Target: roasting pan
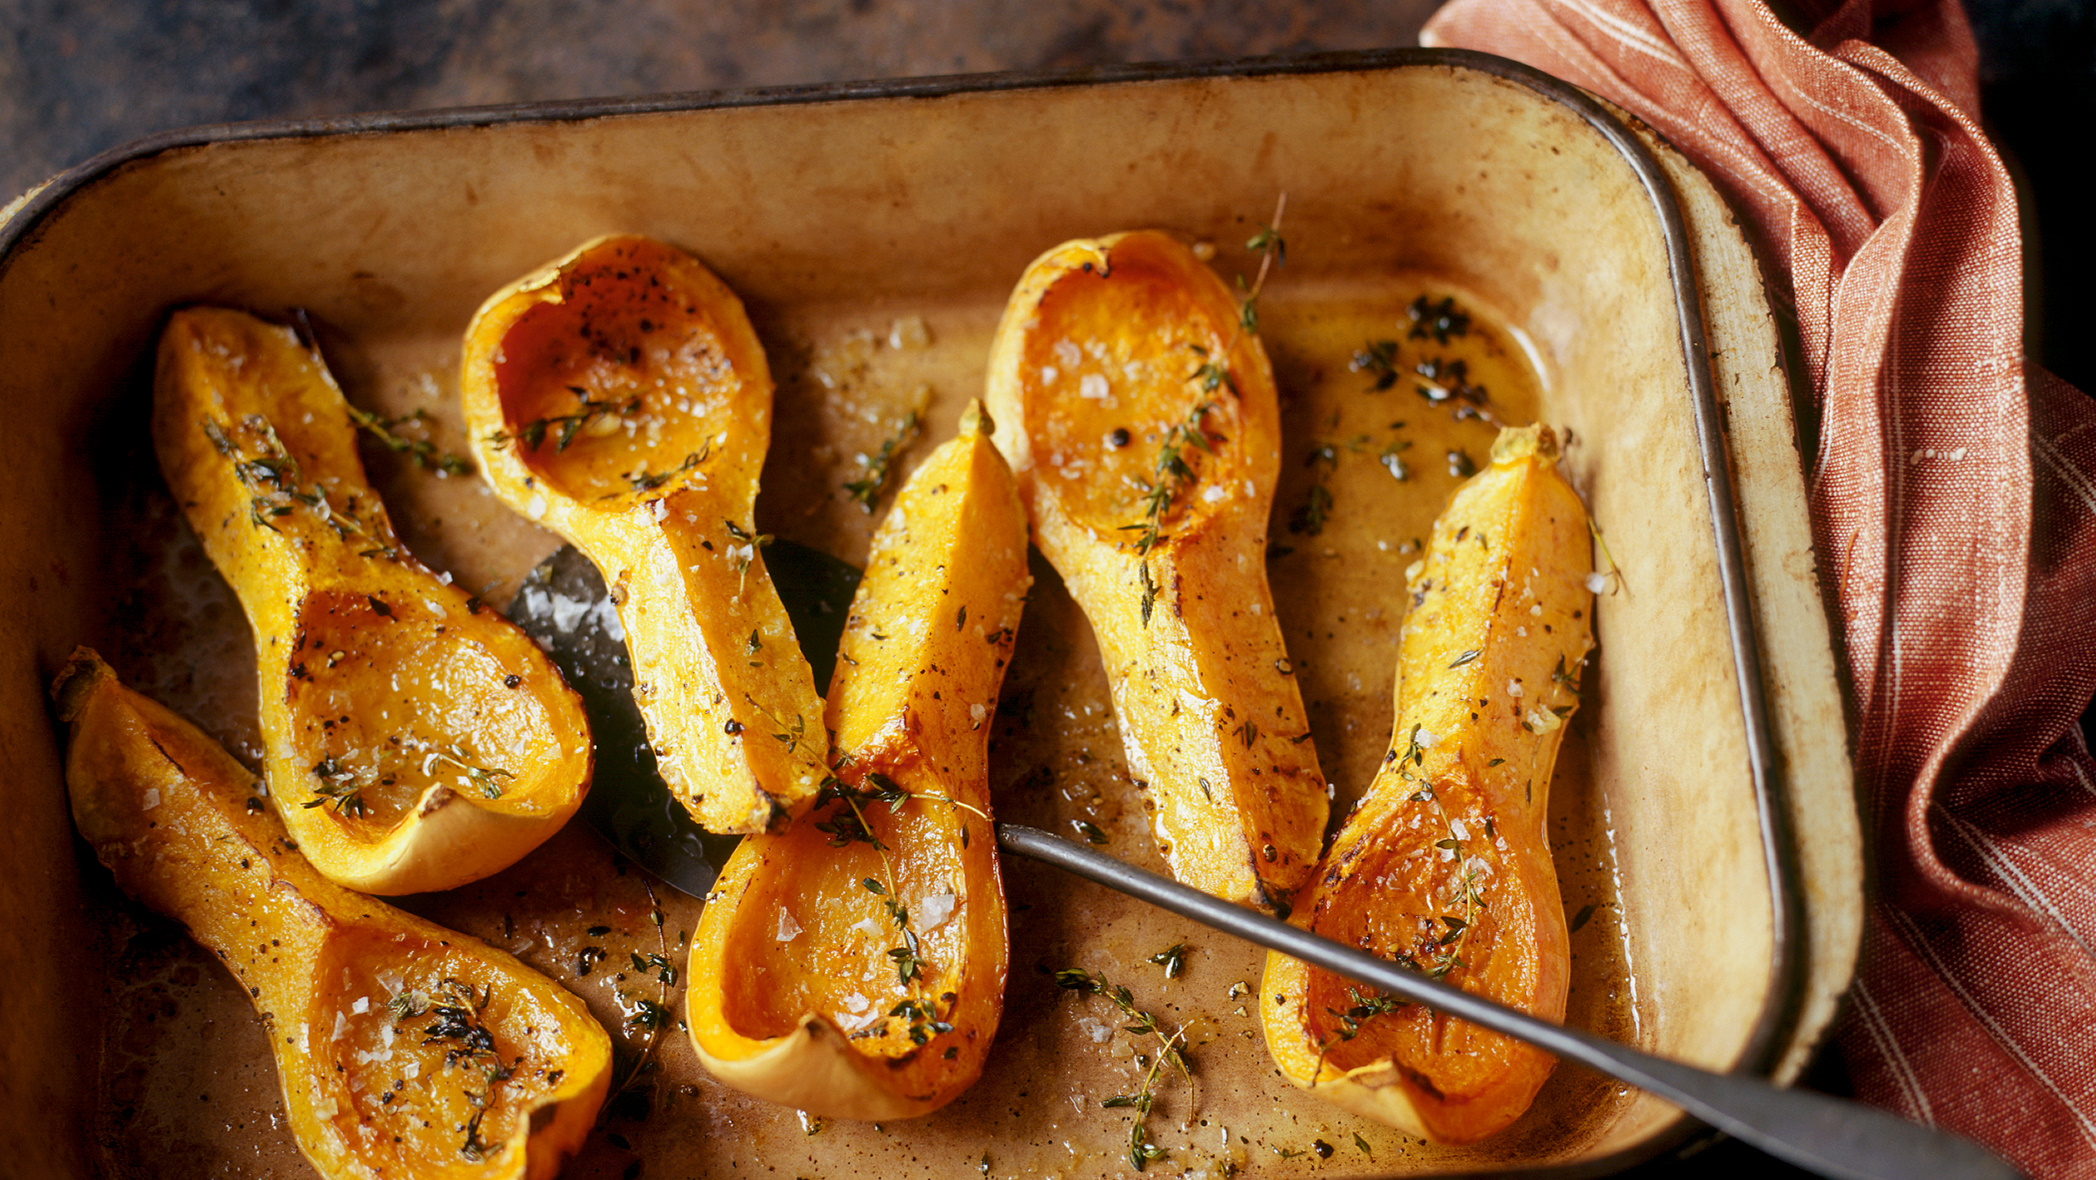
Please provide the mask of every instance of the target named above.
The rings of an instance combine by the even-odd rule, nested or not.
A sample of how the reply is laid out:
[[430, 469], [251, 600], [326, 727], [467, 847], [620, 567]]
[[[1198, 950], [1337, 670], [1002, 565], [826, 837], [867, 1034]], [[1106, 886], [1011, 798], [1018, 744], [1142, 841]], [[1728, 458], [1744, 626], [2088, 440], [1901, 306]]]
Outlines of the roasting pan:
[[[13, 772], [1, 790], [0, 1151], [22, 1175], [299, 1175], [261, 1033], [232, 982], [167, 926], [125, 903], [71, 832], [45, 685], [75, 643], [99, 644], [125, 674], [253, 757], [245, 629], [159, 489], [143, 428], [152, 340], [170, 307], [208, 300], [308, 322], [354, 401], [397, 413], [426, 408], [437, 438], [462, 451], [455, 400], [458, 339], [479, 300], [509, 280], [600, 232], [643, 231], [698, 253], [745, 298], [782, 380], [759, 525], [861, 558], [869, 519], [833, 491], [911, 398], [925, 407], [927, 443], [952, 433], [1010, 286], [1033, 255], [1066, 238], [1152, 225], [1216, 246], [1218, 271], [1244, 267], [1243, 243], [1286, 191], [1288, 262], [1261, 299], [1284, 386], [1332, 377], [1301, 341], [1423, 284], [1497, 316], [1540, 376], [1535, 416], [1572, 432], [1567, 461], [1622, 575], [1596, 601], [1597, 654], [1559, 774], [1552, 832], [1576, 930], [1572, 1019], [1700, 1066], [1797, 1076], [1852, 976], [1862, 914], [1862, 861], [1845, 726], [1775, 320], [1743, 232], [1707, 180], [1653, 136], [1571, 86], [1504, 60], [1462, 51], [1404, 50], [1051, 74], [938, 78], [213, 127], [159, 135], [97, 158], [17, 202], [0, 228], [0, 385], [14, 470], [1, 492], [0, 745]], [[646, 1175], [1113, 1175], [1125, 1172], [1126, 1112], [1098, 1106], [1130, 1065], [1112, 1056], [1111, 1017], [1057, 993], [1045, 971], [1076, 964], [1126, 978], [1153, 1008], [1200, 1031], [1196, 1080], [1151, 1116], [1170, 1174], [1381, 1175], [1489, 1171], [1598, 1175], [1678, 1143], [1690, 1128], [1671, 1106], [1564, 1068], [1519, 1125], [1481, 1145], [1437, 1148], [1355, 1120], [1280, 1080], [1256, 1034], [1257, 955], [1042, 869], [1007, 864], [1015, 945], [1005, 1021], [983, 1082], [951, 1108], [913, 1123], [820, 1126], [713, 1085], [674, 1034], [567, 1174]], [[1335, 536], [1273, 566], [1326, 770], [1348, 803], [1384, 749], [1405, 560]], [[1111, 765], [1119, 755], [1090, 638], [1041, 564], [1030, 613], [1032, 741], [1001, 739], [992, 766], [999, 813], [1064, 830], [1090, 807], [1123, 857], [1158, 866]], [[617, 982], [574, 976], [564, 926], [642, 912], [641, 884], [585, 834], [562, 835], [536, 863], [420, 909], [517, 950], [616, 1018]], [[437, 480], [378, 455], [372, 470], [411, 548], [498, 603], [554, 541], [465, 480]], [[1043, 744], [1107, 764], [1083, 792], [1029, 789], [1023, 758]], [[1301, 398], [1285, 406], [1284, 464], [1296, 464], [1325, 428]], [[1167, 981], [1145, 956], [1177, 938], [1193, 947], [1184, 977]], [[887, 342], [920, 324], [923, 346], [904, 360]], [[1438, 503], [1391, 507], [1391, 521], [1430, 519]], [[697, 905], [665, 900], [675, 929]], [[1404, 386], [1379, 395], [1424, 413]]]

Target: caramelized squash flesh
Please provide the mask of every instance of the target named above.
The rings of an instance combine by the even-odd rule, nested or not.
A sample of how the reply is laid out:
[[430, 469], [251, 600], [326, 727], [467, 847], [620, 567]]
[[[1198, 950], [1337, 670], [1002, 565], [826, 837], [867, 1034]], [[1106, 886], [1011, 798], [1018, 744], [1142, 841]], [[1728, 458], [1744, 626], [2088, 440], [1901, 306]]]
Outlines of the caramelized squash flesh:
[[[568, 759], [541, 699], [506, 683], [511, 671], [484, 647], [444, 643], [449, 617], [414, 599], [392, 604], [370, 595], [316, 590], [302, 602], [297, 633], [306, 642], [294, 655], [286, 702], [293, 715], [320, 719], [295, 731], [293, 751], [296, 765], [326, 767], [324, 783], [359, 783], [356, 808], [344, 807], [340, 796], [322, 799], [340, 825], [370, 841], [380, 840], [418, 808], [461, 795], [486, 812], [529, 818], [534, 801], [512, 786], [529, 768], [559, 764]], [[418, 734], [477, 735], [444, 740]]]
[[[1555, 467], [1556, 445], [1547, 427], [1502, 431], [1490, 467], [1461, 487], [1436, 525], [1427, 553], [1407, 578], [1415, 603], [1402, 629], [1393, 743], [1377, 778], [1328, 851], [1292, 919], [1299, 925], [1548, 1019], [1562, 1020], [1569, 983], [1568, 935], [1546, 828], [1551, 775], [1590, 640], [1589, 539], [1584, 506]], [[1268, 1045], [1285, 1076], [1346, 1108], [1437, 1142], [1469, 1142], [1501, 1130], [1522, 1115], [1555, 1064], [1545, 1052], [1416, 1005], [1402, 1004], [1277, 953], [1268, 957], [1261, 1010]]]
[[875, 536], [867, 569], [853, 604], [828, 700], [839, 759], [832, 784], [780, 834], [746, 838], [726, 867], [693, 941], [688, 990], [692, 1036], [702, 1061], [718, 1078], [755, 1095], [828, 1116], [868, 1119], [914, 1117], [943, 1106], [979, 1077], [1000, 1017], [1008, 957], [1005, 907], [987, 784], [988, 727], [1028, 586], [1024, 517], [1010, 476], [973, 407], [957, 439], [940, 448], [913, 473]]
[[1222, 898], [1276, 909], [1307, 880], [1321, 845], [1329, 802], [1265, 574], [1266, 529], [1279, 465], [1278, 404], [1270, 365], [1256, 336], [1239, 329], [1239, 303], [1186, 247], [1160, 233], [1142, 232], [1067, 243], [1036, 259], [1013, 291], [993, 344], [987, 399], [999, 422], [998, 444], [1012, 463], [1038, 544], [1091, 622], [1104, 659], [1131, 775], [1147, 790], [1161, 852], [1179, 879]]
[[593, 758], [582, 704], [537, 646], [504, 618], [429, 571], [402, 547], [356, 456], [351, 410], [322, 363], [290, 331], [234, 310], [194, 308], [175, 313], [161, 338], [153, 426], [161, 467], [211, 558], [239, 595], [255, 638], [260, 718], [271, 798], [313, 864], [331, 879], [365, 892], [399, 894], [456, 887], [506, 868], [550, 836], [577, 809], [589, 785]]
[[66, 777], [78, 829], [128, 894], [180, 922], [225, 964], [268, 1026], [292, 1130], [302, 1152], [325, 1177], [543, 1178], [552, 1176], [588, 1133], [608, 1089], [610, 1041], [580, 1001], [504, 953], [328, 882], [299, 853], [281, 822], [257, 802], [253, 777], [193, 726], [119, 684], [99, 657], [76, 653], [53, 690], [71, 728]]
[[652, 240], [630, 236], [599, 239], [499, 292], [482, 307], [466, 334], [462, 387], [467, 422], [484, 475], [504, 503], [560, 533], [598, 564], [618, 609], [634, 668], [636, 693], [665, 780], [700, 824], [719, 833], [766, 831], [819, 788], [827, 758], [820, 697], [765, 564], [752, 513], [769, 436], [773, 386], [764, 353], [737, 297], [694, 257]]

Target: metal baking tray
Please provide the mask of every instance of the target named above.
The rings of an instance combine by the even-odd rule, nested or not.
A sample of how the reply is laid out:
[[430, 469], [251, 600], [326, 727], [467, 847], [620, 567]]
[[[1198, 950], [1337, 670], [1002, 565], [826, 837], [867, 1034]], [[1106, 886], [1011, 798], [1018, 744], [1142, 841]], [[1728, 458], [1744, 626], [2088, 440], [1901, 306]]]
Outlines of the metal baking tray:
[[[1451, 291], [1504, 326], [1539, 376], [1533, 414], [1572, 432], [1566, 467], [1590, 503], [1622, 581], [1596, 601], [1597, 660], [1559, 772], [1552, 830], [1569, 906], [1582, 908], [1570, 1019], [1701, 1066], [1794, 1076], [1828, 1025], [1852, 974], [1862, 910], [1861, 855], [1843, 717], [1777, 334], [1751, 251], [1715, 190], [1674, 152], [1577, 89], [1508, 61], [1460, 51], [1402, 50], [1054, 74], [942, 78], [205, 128], [154, 137], [91, 161], [17, 203], [0, 229], [0, 383], [15, 473], [0, 496], [0, 603], [13, 623], [0, 638], [0, 742], [16, 772], [0, 790], [0, 956], [13, 965], [0, 999], [0, 1150], [28, 1175], [255, 1175], [297, 1172], [261, 1033], [238, 990], [171, 928], [122, 901], [70, 831], [45, 683], [76, 642], [100, 644], [125, 674], [253, 756], [246, 630], [160, 489], [143, 429], [152, 340], [170, 307], [202, 300], [309, 318], [353, 401], [395, 413], [427, 408], [437, 440], [457, 449], [457, 340], [478, 301], [510, 279], [603, 231], [644, 231], [698, 253], [745, 298], [781, 378], [761, 527], [861, 557], [868, 520], [834, 486], [909, 398], [927, 399], [932, 439], [979, 388], [990, 329], [1025, 262], [1061, 239], [1150, 225], [1216, 244], [1223, 273], [1285, 190], [1290, 257], [1261, 300], [1287, 403], [1283, 461], [1295, 466], [1318, 437], [1337, 334], [1377, 316], [1396, 325], [1407, 290]], [[916, 1123], [822, 1127], [719, 1088], [669, 1036], [641, 1098], [622, 1099], [568, 1173], [731, 1174], [737, 1164], [829, 1175], [1110, 1175], [1124, 1170], [1125, 1112], [1097, 1106], [1129, 1066], [1090, 1030], [1105, 1017], [1058, 993], [1043, 972], [1070, 962], [1126, 977], [1158, 1011], [1201, 1031], [1195, 1083], [1151, 1117], [1174, 1174], [1379, 1175], [1498, 1170], [1597, 1175], [1679, 1143], [1690, 1127], [1670, 1106], [1566, 1067], [1514, 1129], [1472, 1148], [1434, 1148], [1357, 1121], [1276, 1078], [1256, 1032], [1257, 955], [1089, 887], [1008, 862], [1015, 951], [1004, 1025], [983, 1082], [952, 1107]], [[1426, 480], [1404, 501], [1276, 560], [1275, 577], [1326, 769], [1348, 802], [1384, 749], [1405, 559], [1376, 547], [1439, 510]], [[1096, 815], [1119, 856], [1157, 863], [1125, 785], [1089, 633], [1052, 585], [1032, 605], [1012, 685], [1032, 694], [1032, 729], [1000, 737], [992, 769], [1000, 813], [1049, 827]], [[572, 972], [567, 927], [645, 913], [644, 885], [584, 834], [564, 835], [518, 870], [417, 908], [521, 951], [617, 1021], [619, 983]], [[372, 470], [411, 548], [498, 602], [553, 541], [465, 480], [438, 480], [376, 455]], [[1081, 791], [1037, 789], [1025, 761], [1088, 765], [1102, 766]], [[1193, 946], [1184, 978], [1166, 981], [1144, 956], [1177, 938]], [[919, 322], [929, 341], [908, 356], [882, 342], [889, 324]]]

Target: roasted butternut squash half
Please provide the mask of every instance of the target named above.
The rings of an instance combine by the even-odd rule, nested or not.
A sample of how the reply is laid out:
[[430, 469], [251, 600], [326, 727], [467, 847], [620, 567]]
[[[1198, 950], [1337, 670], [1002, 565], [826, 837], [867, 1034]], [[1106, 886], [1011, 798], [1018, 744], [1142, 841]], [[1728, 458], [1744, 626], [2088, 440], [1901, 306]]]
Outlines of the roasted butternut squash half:
[[773, 384], [761, 346], [737, 297], [695, 258], [647, 238], [600, 238], [495, 294], [476, 314], [465, 338], [462, 386], [466, 418], [480, 468], [501, 500], [568, 539], [599, 566], [619, 613], [634, 671], [636, 695], [665, 781], [703, 827], [718, 833], [764, 832], [819, 789], [828, 759], [821, 700], [766, 565], [752, 517], [759, 475], [768, 446]]
[[[1502, 431], [1490, 467], [1463, 484], [1435, 525], [1429, 549], [1407, 578], [1413, 604], [1401, 631], [1394, 740], [1378, 777], [1339, 833], [1291, 921], [1547, 1019], [1563, 1019], [1569, 980], [1568, 934], [1546, 830], [1551, 774], [1590, 639], [1590, 540], [1583, 503], [1556, 469], [1556, 442], [1547, 427]], [[1275, 954], [1268, 957], [1261, 1010], [1268, 1047], [1289, 1079], [1354, 1112], [1438, 1142], [1470, 1142], [1500, 1130], [1522, 1115], [1555, 1063], [1542, 1051]]]
[[827, 707], [839, 754], [834, 780], [780, 834], [745, 838], [724, 870], [693, 941], [687, 984], [690, 1032], [703, 1064], [718, 1078], [752, 1094], [832, 1118], [881, 1119], [921, 1116], [952, 1100], [979, 1076], [1001, 1015], [1008, 956], [1005, 907], [987, 783], [987, 743], [998, 692], [1029, 583], [1024, 516], [1007, 467], [987, 437], [988, 424], [972, 405], [958, 438], [939, 448], [915, 471], [879, 528], [849, 616]]
[[1257, 337], [1240, 329], [1240, 307], [1217, 277], [1177, 241], [1158, 232], [1139, 232], [1065, 243], [1034, 261], [1012, 294], [994, 340], [987, 389], [999, 447], [1011, 462], [1039, 546], [1093, 626], [1105, 663], [1131, 774], [1146, 791], [1161, 852], [1179, 880], [1228, 900], [1274, 909], [1307, 880], [1320, 848], [1330, 803], [1274, 610], [1265, 568], [1267, 524], [1278, 472], [1279, 410], [1269, 362]]
[[152, 430], [162, 471], [211, 558], [236, 591], [253, 629], [269, 796], [308, 859], [331, 880], [366, 893], [399, 894], [451, 888], [491, 875], [518, 860], [557, 830], [578, 807], [591, 781], [592, 751], [583, 706], [539, 648], [508, 621], [431, 572], [402, 547], [358, 460], [350, 408], [322, 362], [290, 331], [237, 311], [201, 307], [175, 312], [160, 338]]
[[267, 1026], [292, 1131], [302, 1153], [328, 1179], [437, 1177], [482, 1180], [552, 1177], [588, 1134], [608, 1090], [610, 1041], [580, 1000], [499, 950], [335, 885], [302, 858], [281, 821], [260, 803], [254, 777], [194, 726], [122, 685], [101, 659], [85, 649], [75, 654], [53, 687], [61, 717], [71, 728], [66, 774], [77, 829], [129, 895], [181, 923], [225, 964]]

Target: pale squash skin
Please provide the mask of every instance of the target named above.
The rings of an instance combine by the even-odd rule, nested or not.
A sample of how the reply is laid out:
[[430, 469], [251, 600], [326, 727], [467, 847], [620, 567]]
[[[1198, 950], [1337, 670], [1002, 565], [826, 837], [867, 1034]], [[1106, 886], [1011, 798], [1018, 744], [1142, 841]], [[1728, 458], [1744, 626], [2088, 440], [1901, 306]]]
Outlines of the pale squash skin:
[[765, 564], [752, 513], [769, 437], [773, 384], [761, 346], [736, 295], [694, 257], [644, 237], [600, 238], [496, 293], [476, 314], [465, 337], [461, 392], [472, 446], [489, 485], [506, 504], [560, 534], [591, 558], [603, 573], [627, 637], [639, 703], [666, 783], [703, 827], [723, 834], [767, 831], [819, 788], [828, 761], [822, 701]]
[[[362, 892], [394, 895], [453, 888], [505, 869], [552, 835], [579, 806], [590, 784], [594, 755], [581, 702], [537, 646], [505, 618], [431, 572], [402, 547], [358, 460], [347, 402], [323, 364], [290, 330], [234, 310], [200, 307], [175, 312], [160, 338], [152, 429], [161, 468], [206, 551], [240, 598], [255, 638], [260, 723], [270, 798], [308, 858], [331, 880]], [[353, 800], [326, 792], [354, 786]]]
[[[506, 953], [335, 885], [300, 856], [281, 821], [254, 797], [260, 784], [209, 737], [156, 703], [123, 687], [96, 654], [81, 648], [53, 685], [61, 718], [71, 726], [66, 773], [75, 825], [124, 890], [145, 905], [184, 924], [198, 943], [215, 953], [251, 1000], [269, 1033], [293, 1136], [305, 1156], [327, 1180], [439, 1176], [461, 1180], [546, 1180], [582, 1145], [607, 1094], [611, 1042], [581, 1001]], [[445, 1054], [469, 1046], [464, 1036], [439, 1035], [444, 1014], [430, 1009], [463, 996], [488, 1042], [448, 1063]], [[403, 1017], [388, 1000], [407, 991], [424, 994], [423, 1011]], [[486, 1102], [476, 1126], [469, 1093]], [[491, 1080], [485, 1071], [498, 1066], [510, 1074]]]
[[[1298, 926], [1443, 976], [1445, 981], [1555, 1022], [1564, 1017], [1569, 979], [1568, 933], [1546, 831], [1550, 779], [1590, 637], [1590, 541], [1584, 505], [1555, 467], [1556, 443], [1546, 426], [1502, 431], [1490, 467], [1463, 484], [1435, 526], [1429, 549], [1407, 579], [1414, 603], [1401, 632], [1393, 744], [1379, 775], [1341, 830], [1291, 920]], [[1346, 1109], [1435, 1142], [1465, 1143], [1497, 1132], [1520, 1118], [1555, 1064], [1544, 1051], [1411, 1004], [1381, 1014], [1362, 1008], [1371, 991], [1280, 954], [1268, 955], [1260, 1006], [1268, 1046], [1285, 1076]], [[1355, 1013], [1356, 1031], [1347, 1037], [1346, 1013]], [[1466, 868], [1475, 898], [1463, 897]]]
[[[1278, 474], [1280, 430], [1272, 370], [1257, 336], [1237, 330], [1238, 303], [1218, 278], [1177, 241], [1154, 231], [1067, 242], [1036, 259], [1012, 293], [993, 344], [986, 397], [999, 425], [996, 441], [1015, 471], [1037, 544], [1090, 620], [1104, 659], [1131, 775], [1146, 792], [1161, 853], [1180, 881], [1233, 902], [1276, 911], [1308, 880], [1321, 846], [1330, 803], [1265, 576], [1266, 530]], [[1150, 516], [1144, 494], [1175, 426], [1191, 477], [1178, 484], [1166, 511]], [[1208, 449], [1185, 440], [1195, 419]], [[1147, 521], [1161, 534], [1144, 554]]]
[[[871, 790], [882, 775], [913, 798], [860, 804], [867, 830], [886, 847], [886, 859], [863, 840], [835, 847], [828, 826], [852, 817], [845, 803], [829, 798], [799, 813], [781, 833], [745, 839], [724, 870], [693, 939], [687, 983], [689, 1025], [700, 1059], [717, 1078], [751, 1094], [827, 1117], [886, 1120], [924, 1115], [954, 1099], [980, 1075], [1001, 1015], [1008, 959], [1005, 906], [987, 783], [987, 746], [998, 693], [1029, 584], [1024, 516], [1009, 471], [990, 441], [978, 407], [971, 406], [958, 438], [936, 450], [913, 474], [879, 528], [851, 611], [829, 697], [827, 723], [836, 733], [840, 781]], [[867, 880], [872, 877], [906, 904], [920, 943], [922, 979], [905, 987], [888, 952], [905, 939]], [[895, 1005], [928, 999], [946, 1032], [917, 1020], [926, 1042], [917, 1044]]]

